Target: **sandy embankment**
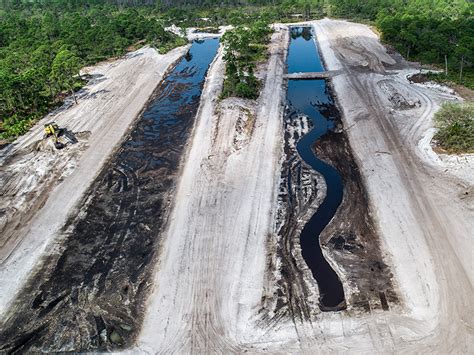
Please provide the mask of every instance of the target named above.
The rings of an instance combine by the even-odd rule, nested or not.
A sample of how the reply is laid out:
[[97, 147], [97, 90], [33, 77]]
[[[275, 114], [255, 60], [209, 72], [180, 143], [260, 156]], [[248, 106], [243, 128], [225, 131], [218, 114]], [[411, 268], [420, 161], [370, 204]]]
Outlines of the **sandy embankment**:
[[[440, 174], [419, 158], [416, 146], [420, 136], [430, 125], [435, 103], [446, 99], [435, 92], [410, 85], [406, 80], [406, 64], [396, 64], [367, 26], [338, 21], [325, 20], [314, 22], [323, 56], [329, 70], [341, 70], [332, 82], [344, 115], [344, 124], [367, 186], [387, 261], [394, 268], [403, 303], [402, 307], [387, 311], [380, 310], [356, 316], [348, 312], [320, 314], [316, 323], [286, 318], [268, 324], [258, 315], [260, 297], [264, 294], [265, 235], [271, 232], [277, 198], [277, 173], [281, 151], [282, 117], [279, 109], [284, 95], [281, 77], [285, 65], [280, 55], [271, 55], [264, 91], [252, 133], [247, 138], [240, 128], [245, 126], [256, 106], [237, 100], [217, 105], [214, 99], [220, 91], [223, 74], [222, 57], [218, 58], [212, 67], [203, 93], [193, 139], [177, 193], [168, 231], [143, 329], [134, 352], [241, 352], [245, 350], [277, 352], [349, 352], [378, 353], [402, 351], [407, 352], [448, 352], [467, 353], [472, 343], [472, 320], [467, 316], [472, 309], [470, 278], [473, 272], [469, 262], [471, 219], [466, 200], [460, 200], [457, 195], [463, 188], [454, 177]], [[392, 95], [394, 91], [403, 92], [408, 109], [401, 109]], [[285, 36], [274, 35], [273, 48], [283, 50], [287, 44]], [[393, 66], [389, 76], [383, 63]], [[421, 105], [411, 105], [419, 99]]]
[[[342, 21], [324, 20], [315, 23], [316, 32], [328, 70], [342, 69], [343, 73], [332, 80], [352, 146], [366, 181], [388, 258], [394, 267], [405, 304], [406, 314], [400, 318], [395, 315], [386, 315], [383, 321], [378, 317], [377, 321], [389, 327], [391, 335], [377, 345], [372, 333], [372, 349], [448, 352], [466, 352], [472, 345], [472, 319], [466, 315], [472, 310], [472, 235], [473, 227], [472, 198], [460, 198], [469, 185], [425, 158], [418, 150], [418, 143], [426, 130], [432, 127], [432, 116], [442, 101], [456, 99], [432, 89], [411, 85], [405, 78], [410, 69], [390, 70], [395, 63], [379, 44], [376, 36], [365, 26]], [[387, 92], [387, 87], [401, 94], [407, 102], [420, 102], [409, 109], [400, 109], [393, 101], [393, 93]], [[347, 343], [350, 348], [356, 349], [358, 345]]]
[[176, 195], [155, 280], [155, 290], [151, 295], [143, 327], [137, 346], [133, 351], [155, 351], [184, 353], [193, 352], [201, 353], [239, 351], [241, 339], [253, 335], [252, 315], [260, 300], [265, 262], [265, 240], [272, 227], [278, 180], [277, 174], [281, 152], [283, 79], [285, 52], [288, 36], [287, 30], [281, 30], [272, 36], [271, 54], [267, 68], [262, 95], [257, 102], [229, 99], [219, 103], [217, 99], [222, 87], [224, 68], [221, 51], [210, 69], [203, 93], [190, 148]]
[[[257, 103], [239, 100], [228, 100], [218, 104], [216, 100], [222, 84], [224, 69], [221, 53], [210, 69], [166, 235], [142, 332], [134, 351], [195, 353], [256, 351], [312, 353], [334, 352], [383, 353], [391, 352], [472, 353], [472, 229], [472, 198], [463, 198], [467, 183], [427, 163], [419, 155], [417, 144], [422, 135], [431, 125], [431, 117], [438, 104], [447, 98], [430, 89], [408, 84], [406, 80], [407, 69], [396, 65], [367, 26], [340, 21], [324, 20], [314, 23], [325, 62], [329, 70], [341, 70], [332, 82], [344, 115], [344, 125], [367, 186], [388, 263], [394, 268], [404, 305], [398, 310], [372, 312], [355, 317], [346, 312], [321, 314], [316, 322], [305, 322], [298, 319], [283, 319], [270, 324], [261, 322], [258, 313], [263, 292], [267, 234], [272, 232], [277, 198], [279, 162], [281, 151], [284, 55], [288, 37], [285, 31], [275, 34], [262, 96]], [[137, 62], [148, 57], [143, 55], [127, 61], [134, 64], [118, 70], [122, 64], [109, 64], [103, 69], [110, 81], [104, 92], [83, 100], [68, 112], [93, 102], [86, 115], [67, 114], [72, 131], [91, 131], [89, 147], [73, 173], [54, 189], [44, 207], [18, 235], [19, 245], [0, 270], [0, 281], [9, 288], [2, 288], [1, 312], [12, 297], [67, 215], [135, 116], [129, 110], [138, 112], [145, 101], [140, 84], [153, 86], [141, 69], [155, 70], [158, 63], [154, 54], [137, 70]], [[393, 103], [393, 90], [404, 93], [408, 103], [418, 100], [421, 105], [402, 110]], [[86, 127], [87, 117], [98, 117], [98, 112], [107, 117], [103, 125]], [[108, 97], [107, 109], [103, 108], [101, 97]], [[134, 104], [138, 94], [143, 100], [140, 106]], [[41, 136], [41, 126], [37, 130], [37, 139]], [[127, 97], [117, 102], [114, 96]]]
[[[4, 314], [9, 304], [57, 233], [109, 156], [140, 112], [169, 67], [185, 53], [187, 47], [178, 48], [165, 55], [160, 55], [153, 49], [145, 47], [119, 60], [102, 63], [94, 67], [84, 69], [93, 78], [80, 93], [77, 106], [68, 100], [64, 106], [44, 118], [25, 135], [20, 138], [11, 146], [0, 152], [2, 179], [1, 191], [2, 195], [2, 232], [0, 240], [0, 282], [2, 286], [0, 297], [0, 316]], [[43, 136], [43, 123], [53, 120], [73, 132], [85, 132], [76, 144], [70, 146], [61, 151], [48, 150], [36, 151], [32, 148]]]

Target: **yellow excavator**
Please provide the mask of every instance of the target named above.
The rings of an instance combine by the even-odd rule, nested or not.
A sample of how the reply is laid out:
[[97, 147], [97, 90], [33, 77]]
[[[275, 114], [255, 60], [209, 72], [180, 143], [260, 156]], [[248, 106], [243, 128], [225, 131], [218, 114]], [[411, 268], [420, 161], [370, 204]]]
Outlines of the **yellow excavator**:
[[60, 140], [60, 136], [64, 133], [64, 129], [59, 128], [59, 126], [54, 122], [50, 122], [44, 125], [44, 127], [45, 138], [51, 137], [53, 142], [56, 149], [60, 149], [64, 148], [65, 144]]

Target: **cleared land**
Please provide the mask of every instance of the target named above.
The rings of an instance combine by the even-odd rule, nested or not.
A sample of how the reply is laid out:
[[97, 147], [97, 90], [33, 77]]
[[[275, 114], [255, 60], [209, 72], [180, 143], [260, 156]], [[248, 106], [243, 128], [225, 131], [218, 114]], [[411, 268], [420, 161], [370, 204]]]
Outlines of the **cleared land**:
[[[211, 69], [194, 137], [178, 193], [155, 283], [156, 290], [150, 301], [142, 333], [134, 351], [158, 352], [261, 351], [279, 352], [284, 351], [342, 351], [385, 352], [389, 351], [470, 352], [472, 341], [472, 300], [472, 261], [471, 257], [472, 195], [470, 182], [459, 178], [441, 161], [428, 160], [419, 147], [420, 140], [432, 124], [431, 119], [440, 102], [457, 98], [437, 89], [409, 84], [406, 75], [415, 71], [398, 56], [390, 55], [367, 26], [340, 21], [323, 20], [314, 23], [323, 55], [329, 70], [339, 72], [331, 81], [343, 114], [343, 122], [365, 185], [385, 260], [392, 269], [401, 304], [387, 310], [382, 307], [356, 313], [350, 303], [347, 311], [336, 313], [320, 313], [309, 321], [285, 316], [268, 322], [268, 313], [262, 312], [262, 301], [274, 298], [272, 279], [265, 276], [265, 252], [273, 252], [264, 244], [267, 233], [273, 233], [278, 195], [278, 181], [273, 174], [278, 167], [278, 155], [283, 153], [282, 141], [274, 136], [282, 133], [282, 110], [256, 114], [255, 129], [242, 148], [236, 149], [234, 144], [239, 121], [252, 106], [248, 102], [216, 103], [211, 99], [222, 81], [223, 70], [219, 58]], [[276, 82], [283, 74], [281, 63], [274, 71], [275, 59], [281, 58], [285, 45], [276, 33], [273, 38], [272, 48], [284, 45], [270, 57], [266, 85], [257, 105], [262, 109], [282, 107], [284, 96]], [[455, 168], [464, 172], [472, 166], [458, 164]], [[317, 291], [307, 297], [315, 305]]]
[[[0, 315], [3, 316], [16, 293], [26, 280], [32, 270], [64, 224], [69, 213], [74, 209], [108, 157], [112, 153], [131, 123], [138, 115], [171, 64], [185, 53], [186, 48], [179, 48], [165, 55], [159, 55], [154, 49], [144, 48], [117, 61], [107, 62], [85, 70], [92, 78], [88, 85], [78, 95], [80, 103], [67, 102], [63, 107], [44, 118], [24, 136], [19, 139], [12, 145], [1, 151], [1, 170], [0, 261], [0, 281], [2, 285], [0, 296]], [[52, 120], [56, 121], [60, 127], [65, 127], [77, 135], [79, 142], [59, 151], [40, 143], [43, 136], [43, 124]]]
[[[176, 194], [153, 280], [153, 289], [146, 309], [142, 331], [131, 353], [290, 352], [345, 352], [378, 353], [388, 352], [471, 353], [473, 341], [473, 286], [472, 241], [474, 202], [472, 156], [448, 158], [436, 155], [429, 146], [433, 115], [442, 101], [458, 99], [439, 88], [409, 83], [406, 76], [417, 71], [395, 54], [387, 52], [367, 26], [341, 21], [323, 20], [313, 22], [327, 69], [338, 74], [331, 81], [342, 115], [343, 128], [346, 132], [360, 175], [349, 189], [360, 197], [363, 193], [356, 182], [364, 183], [373, 220], [370, 232], [379, 235], [384, 262], [392, 269], [394, 286], [401, 303], [385, 311], [383, 306], [359, 313], [349, 302], [347, 311], [335, 313], [315, 313], [308, 319], [285, 315], [277, 317], [263, 310], [275, 297], [275, 279], [267, 272], [270, 259], [279, 268], [279, 258], [274, 259], [270, 236], [276, 232], [281, 165], [284, 159], [283, 120], [285, 62], [288, 34], [286, 26], [277, 26], [271, 42], [269, 59], [258, 71], [264, 83], [262, 94], [257, 101], [229, 99], [217, 101], [225, 74], [221, 52], [210, 68]], [[27, 222], [28, 228], [12, 240], [24, 241], [13, 248], [6, 243], [0, 281], [9, 287], [1, 293], [2, 313], [70, 211], [88, 186], [156, 85], [146, 80], [158, 63], [152, 58], [149, 67], [142, 67], [143, 81], [111, 98], [109, 104], [114, 110], [107, 122], [120, 125], [122, 131], [76, 126], [73, 131], [92, 131], [87, 150], [83, 152], [75, 170], [49, 194], [44, 207]], [[109, 83], [119, 90], [138, 77], [131, 57], [119, 75]], [[140, 97], [133, 115], [124, 116], [134, 91], [148, 86], [149, 94]], [[315, 148], [318, 152], [336, 142], [348, 149], [346, 140], [331, 142], [321, 141]], [[308, 304], [316, 305], [318, 296], [313, 284], [307, 298]], [[174, 52], [167, 60], [161, 72], [182, 53]], [[331, 261], [343, 262], [344, 258], [325, 252]], [[337, 269], [343, 282], [347, 281], [343, 266]], [[114, 134], [115, 140], [107, 140], [100, 133]], [[331, 153], [322, 159], [337, 160]], [[98, 102], [89, 114], [103, 106]], [[348, 168], [341, 162], [337, 167], [342, 170]], [[35, 141], [25, 136], [24, 142]], [[319, 194], [325, 191], [321, 183]], [[36, 140], [41, 135], [39, 126]]]
[[265, 75], [263, 93], [258, 102], [230, 99], [218, 103], [216, 99], [221, 91], [224, 74], [224, 65], [221, 53], [210, 69], [206, 86], [203, 92], [192, 143], [177, 193], [155, 282], [156, 291], [151, 297], [142, 333], [135, 350], [187, 353], [232, 352], [241, 350], [239, 335], [245, 336], [253, 330], [252, 316], [260, 299], [265, 263], [265, 238], [272, 230], [273, 217], [272, 212], [278, 177], [275, 173], [280, 160], [282, 108], [284, 60], [288, 34], [286, 30], [279, 30], [272, 38], [269, 63], [262, 70]]

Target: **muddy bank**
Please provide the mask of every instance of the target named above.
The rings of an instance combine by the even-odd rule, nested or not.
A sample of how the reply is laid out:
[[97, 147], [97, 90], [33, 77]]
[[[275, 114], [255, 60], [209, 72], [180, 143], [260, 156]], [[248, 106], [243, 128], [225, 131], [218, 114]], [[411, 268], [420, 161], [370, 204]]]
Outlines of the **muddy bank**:
[[6, 321], [2, 326], [0, 338], [1, 350], [7, 352], [44, 351], [103, 351], [130, 345], [137, 334], [142, 320], [144, 303], [151, 284], [150, 279], [160, 239], [160, 234], [165, 224], [182, 153], [193, 123], [207, 69], [217, 50], [218, 40], [207, 40], [200, 43], [195, 43], [190, 52], [156, 90], [155, 96], [117, 152], [112, 156], [90, 188], [77, 214], [69, 218], [61, 233], [60, 241], [28, 282], [9, 311]]
[[158, 271], [155, 275], [156, 287], [150, 300], [142, 331], [133, 352], [196, 354], [256, 352], [249, 343], [249, 338], [257, 338], [260, 332], [252, 326], [256, 308], [261, 300], [265, 258], [265, 238], [272, 230], [278, 178], [279, 160], [281, 155], [282, 117], [284, 94], [282, 88], [288, 30], [276, 29], [268, 48], [269, 59], [257, 68], [256, 76], [262, 78], [263, 85], [260, 97], [256, 100], [245, 100], [230, 98], [221, 101], [217, 100], [222, 88], [225, 70], [222, 52], [212, 66], [202, 94], [201, 104], [192, 139], [175, 198]]
[[[94, 180], [113, 152], [117, 150], [131, 126], [146, 104], [165, 74], [187, 51], [188, 46], [175, 49], [164, 55], [160, 55], [153, 49], [145, 47], [116, 61], [102, 63], [83, 70], [94, 78], [77, 94], [78, 104], [71, 98], [67, 99], [64, 105], [43, 118], [30, 131], [0, 152], [0, 180], [2, 200], [0, 204], [0, 281], [2, 288], [0, 295], [0, 319], [4, 319], [17, 294], [29, 277], [42, 256], [46, 254], [70, 215], [75, 211]], [[46, 149], [39, 151], [32, 149], [43, 137], [43, 124], [53, 120], [61, 127], [75, 133], [78, 142], [60, 151], [50, 152]], [[78, 137], [79, 132], [91, 132], [86, 136]]]
[[[310, 320], [317, 314], [316, 305], [323, 311], [340, 311], [347, 307], [345, 291], [349, 294], [350, 308], [362, 308], [368, 311], [377, 307], [373, 304], [378, 300], [383, 310], [389, 310], [389, 304], [397, 301], [391, 282], [392, 274], [383, 262], [378, 239], [369, 208], [367, 194], [347, 137], [342, 128], [340, 113], [335, 104], [329, 83], [324, 80], [289, 80], [287, 86], [287, 105], [284, 123], [284, 152], [280, 182], [279, 204], [275, 232], [268, 240], [268, 247], [277, 257], [271, 257], [269, 252], [268, 271], [275, 277], [277, 285], [272, 295], [269, 291], [264, 298], [262, 312], [264, 319], [276, 319], [287, 316], [293, 319]], [[288, 72], [310, 70], [324, 70], [318, 51], [318, 44], [310, 27], [293, 27], [288, 57]], [[410, 104], [399, 95], [393, 99], [401, 104]], [[388, 83], [385, 90], [390, 91]]]
[[[344, 287], [348, 312], [366, 312], [378, 309], [389, 310], [391, 306], [399, 304], [399, 299], [395, 291], [390, 268], [384, 263], [379, 240], [372, 216], [365, 186], [349, 144], [346, 132], [342, 128], [340, 114], [335, 104], [331, 103], [318, 105], [319, 112], [334, 123], [334, 129], [330, 130], [313, 144], [313, 150], [318, 157], [336, 169], [341, 176], [344, 186], [343, 199], [334, 217], [320, 235], [320, 242], [324, 255], [341, 277]], [[292, 119], [286, 118], [284, 125], [285, 132], [284, 159], [282, 165], [276, 232], [268, 241], [269, 252], [267, 268], [276, 280], [276, 286], [271, 296], [264, 298], [261, 313], [263, 322], [277, 323], [279, 319], [314, 320], [319, 312], [319, 300], [318, 286], [302, 256], [299, 236], [306, 223], [320, 207], [325, 196], [327, 187], [323, 177], [302, 161], [296, 150], [295, 143], [312, 128], [311, 122], [303, 115]], [[276, 252], [276, 257], [269, 255]], [[327, 95], [332, 96], [330, 90]]]
[[287, 318], [301, 321], [309, 320], [318, 313], [318, 286], [302, 257], [299, 236], [305, 224], [317, 210], [326, 194], [326, 185], [323, 177], [304, 162], [298, 154], [295, 143], [312, 128], [311, 122], [307, 117], [299, 115], [290, 118], [291, 113], [287, 112], [284, 124], [284, 155], [281, 170], [276, 227], [274, 234], [270, 235], [267, 243], [268, 253], [267, 270], [276, 283], [273, 293], [264, 298], [261, 313], [265, 322], [274, 322], [281, 318]]
[[321, 108], [322, 114], [332, 118], [335, 123], [336, 129], [329, 132], [316, 141], [313, 148], [318, 157], [330, 164], [339, 171], [342, 177], [344, 186], [344, 195], [343, 200], [334, 217], [321, 234], [320, 241], [322, 248], [343, 274], [347, 300], [350, 310], [370, 311], [376, 309], [389, 310], [391, 306], [400, 303], [394, 288], [392, 271], [384, 262], [376, 227], [374, 223], [365, 185], [358, 166], [351, 149], [346, 132], [342, 128], [342, 124], [339, 111], [335, 105], [329, 105]]

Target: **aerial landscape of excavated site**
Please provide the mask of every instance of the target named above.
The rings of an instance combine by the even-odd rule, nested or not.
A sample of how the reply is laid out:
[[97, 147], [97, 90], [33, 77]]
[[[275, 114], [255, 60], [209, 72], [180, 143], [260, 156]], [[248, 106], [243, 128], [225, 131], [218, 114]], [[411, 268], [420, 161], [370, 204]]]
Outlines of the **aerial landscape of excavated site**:
[[[326, 18], [321, 20], [273, 25], [266, 56], [254, 70], [262, 85], [258, 99], [221, 98], [226, 68], [220, 34], [187, 31], [190, 43], [162, 55], [147, 45], [120, 58], [81, 69], [88, 82], [77, 94], [77, 104], [71, 97], [0, 152], [0, 285], [0, 353], [44, 352], [227, 353], [473, 353], [473, 308], [474, 154], [449, 155], [432, 149], [433, 116], [443, 103], [468, 101], [446, 86], [414, 79], [420, 68], [380, 42], [378, 34], [368, 25]], [[51, 120], [75, 137], [60, 150], [43, 140], [43, 125]]]

